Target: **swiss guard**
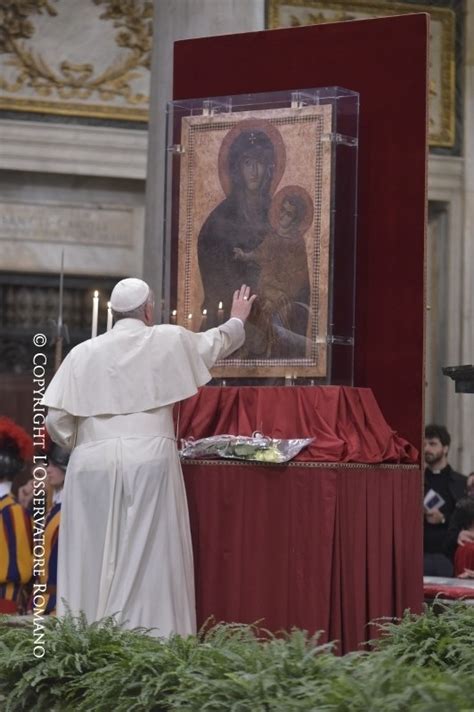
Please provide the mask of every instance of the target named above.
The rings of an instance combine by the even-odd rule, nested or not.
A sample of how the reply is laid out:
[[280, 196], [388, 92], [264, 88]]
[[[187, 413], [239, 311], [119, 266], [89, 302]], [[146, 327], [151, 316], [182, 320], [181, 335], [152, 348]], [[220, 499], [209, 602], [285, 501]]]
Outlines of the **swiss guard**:
[[33, 562], [32, 543], [32, 523], [30, 514], [11, 493], [13, 477], [22, 471], [26, 463], [33, 458], [33, 443], [26, 431], [7, 417], [0, 417], [0, 612], [13, 614], [25, 612], [28, 596], [27, 585], [31, 582]]
[[48, 460], [47, 471], [47, 480], [52, 492], [52, 504], [46, 517], [44, 535], [45, 560], [43, 568], [37, 582], [46, 586], [45, 601], [44, 614], [55, 614], [56, 608], [56, 599], [58, 552], [59, 531], [62, 495], [67, 467], [69, 460], [70, 452], [51, 442], [47, 455]]

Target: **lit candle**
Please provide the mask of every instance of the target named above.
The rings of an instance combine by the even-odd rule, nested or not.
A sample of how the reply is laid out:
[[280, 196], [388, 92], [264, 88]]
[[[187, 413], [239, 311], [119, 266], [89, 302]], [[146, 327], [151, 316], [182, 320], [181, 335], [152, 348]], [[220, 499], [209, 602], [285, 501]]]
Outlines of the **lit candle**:
[[91, 336], [92, 338], [97, 336], [98, 326], [98, 321], [99, 299], [99, 293], [96, 289], [93, 296], [92, 317], [92, 329]]
[[111, 304], [110, 300], [107, 304], [107, 331], [111, 330], [113, 325], [113, 318]]
[[207, 309], [203, 309], [202, 312], [201, 330], [205, 330], [207, 323]]
[[222, 324], [224, 320], [223, 302], [221, 301], [219, 301], [218, 306], [218, 324]]
[[189, 313], [187, 319], [187, 327], [188, 329], [192, 329], [193, 323], [193, 317], [192, 313]]
[[171, 311], [170, 323], [175, 325], [176, 324], [177, 314], [177, 310], [175, 309]]

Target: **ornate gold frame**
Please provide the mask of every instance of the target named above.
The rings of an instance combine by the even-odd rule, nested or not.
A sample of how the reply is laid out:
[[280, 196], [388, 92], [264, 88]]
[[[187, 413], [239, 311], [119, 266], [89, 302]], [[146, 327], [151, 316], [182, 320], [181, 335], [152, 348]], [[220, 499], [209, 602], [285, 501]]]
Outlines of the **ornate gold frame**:
[[[29, 17], [42, 14], [57, 15], [58, 6], [47, 0], [16, 0], [5, 9], [2, 21], [2, 34], [0, 38], [0, 52], [8, 57], [7, 64], [16, 68], [17, 72], [11, 81], [0, 74], [0, 89], [8, 95], [0, 96], [0, 109], [72, 116], [82, 116], [147, 122], [148, 118], [148, 96], [137, 92], [132, 83], [138, 72], [149, 69], [152, 38], [152, 3], [144, 0], [141, 5], [119, 4], [114, 0], [93, 0], [93, 4], [105, 6], [99, 19], [112, 22], [117, 31], [114, 39], [121, 50], [121, 56], [103, 69], [95, 70], [92, 63], [85, 61], [79, 64], [64, 60], [56, 67], [51, 66], [33, 46], [29, 46], [25, 42], [35, 34], [35, 28]], [[16, 92], [20, 92], [25, 85], [33, 89], [37, 97], [11, 96]], [[118, 95], [126, 104], [121, 106], [106, 104]], [[99, 104], [93, 95], [92, 103], [79, 103], [78, 98], [86, 99], [95, 93], [99, 96]], [[54, 101], [45, 97], [56, 96]]]
[[[429, 131], [429, 142], [430, 146], [452, 147], [455, 140], [455, 13], [452, 9], [404, 2], [386, 2], [379, 0], [266, 0], [266, 26], [273, 29], [284, 26], [280, 24], [280, 7], [285, 6], [320, 11], [319, 16], [315, 13], [307, 24], [316, 24], [336, 21], [332, 18], [325, 20], [322, 11], [327, 10], [340, 11], [340, 20], [350, 20], [350, 12], [364, 12], [370, 17], [379, 17], [421, 12], [427, 13], [442, 24], [441, 57], [441, 98], [440, 131]], [[290, 26], [299, 26], [300, 23], [296, 22]]]

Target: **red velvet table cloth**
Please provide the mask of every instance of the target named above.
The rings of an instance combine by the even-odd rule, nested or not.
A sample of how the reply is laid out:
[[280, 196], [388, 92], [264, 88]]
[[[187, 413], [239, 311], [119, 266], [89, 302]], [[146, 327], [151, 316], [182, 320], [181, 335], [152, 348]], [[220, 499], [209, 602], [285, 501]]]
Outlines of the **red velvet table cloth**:
[[275, 437], [316, 437], [313, 447], [301, 453], [299, 461], [281, 467], [234, 461], [194, 462], [183, 464], [190, 514], [195, 560], [198, 625], [202, 625], [210, 615], [227, 622], [256, 622], [273, 631], [294, 627], [324, 631], [323, 640], [340, 640], [340, 652], [348, 652], [375, 634], [366, 624], [379, 616], [400, 616], [406, 607], [419, 612], [423, 601], [421, 472], [416, 463], [417, 452], [388, 427], [369, 389], [334, 387], [226, 388], [207, 387], [180, 407], [180, 436], [204, 437], [220, 433], [251, 434], [256, 428]]

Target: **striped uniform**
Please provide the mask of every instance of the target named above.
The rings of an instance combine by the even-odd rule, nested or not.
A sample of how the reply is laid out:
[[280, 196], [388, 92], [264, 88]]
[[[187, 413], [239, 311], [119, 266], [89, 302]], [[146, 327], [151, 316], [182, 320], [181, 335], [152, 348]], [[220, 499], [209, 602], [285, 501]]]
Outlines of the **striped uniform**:
[[31, 580], [33, 560], [32, 549], [32, 523], [30, 515], [17, 501], [10, 493], [0, 497], [0, 598], [15, 603], [20, 608], [25, 600], [25, 585]]

